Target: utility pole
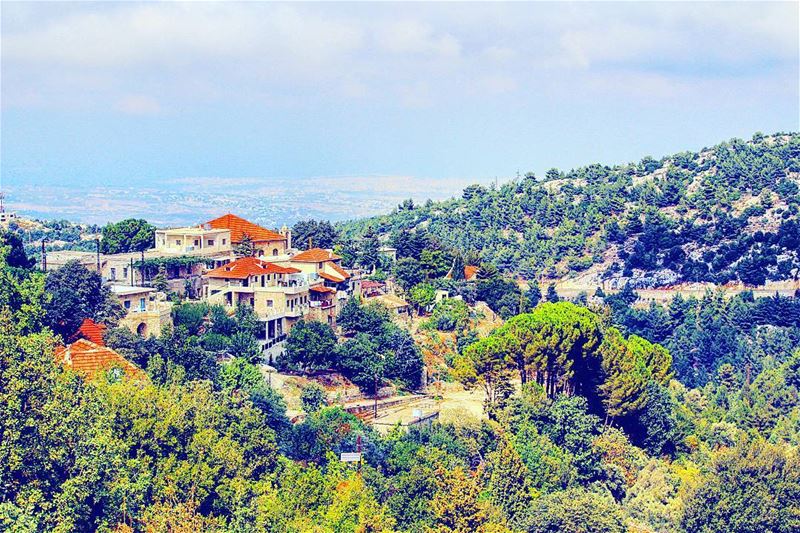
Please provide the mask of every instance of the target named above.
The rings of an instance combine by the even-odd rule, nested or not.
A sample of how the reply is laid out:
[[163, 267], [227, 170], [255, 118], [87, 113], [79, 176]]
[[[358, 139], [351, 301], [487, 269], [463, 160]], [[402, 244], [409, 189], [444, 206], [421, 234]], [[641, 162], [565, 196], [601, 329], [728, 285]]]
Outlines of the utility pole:
[[377, 420], [378, 414], [378, 387], [377, 389], [378, 378], [377, 371], [374, 375], [374, 420]]
[[134, 268], [134, 262], [132, 256], [130, 259], [130, 277], [131, 285], [135, 287]]
[[143, 286], [145, 285], [145, 281], [146, 275], [145, 277], [144, 255], [144, 250], [140, 250], [141, 255], [140, 270], [140, 285]]
[[99, 283], [102, 288], [103, 279], [100, 264], [100, 239], [99, 237], [95, 239], [96, 245], [96, 270], [98, 274]]
[[43, 238], [41, 242], [42, 263], [42, 267], [43, 273], [47, 271], [46, 245], [47, 240], [48, 239], [44, 238]]

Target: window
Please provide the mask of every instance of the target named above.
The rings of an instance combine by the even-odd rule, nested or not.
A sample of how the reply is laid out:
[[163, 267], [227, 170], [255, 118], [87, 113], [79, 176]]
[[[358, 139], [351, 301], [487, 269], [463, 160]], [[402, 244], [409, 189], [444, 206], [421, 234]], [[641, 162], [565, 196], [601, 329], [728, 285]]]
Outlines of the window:
[[182, 240], [180, 239], [176, 239], [176, 245], [180, 246], [182, 244]]
[[272, 254], [273, 256], [277, 256], [279, 253], [278, 249], [276, 248], [272, 250]]
[[214, 246], [214, 240], [212, 239], [208, 239], [207, 244], [208, 242], [208, 246]]
[[128, 267], [124, 267], [123, 270], [123, 278], [127, 279], [128, 275]]
[[199, 240], [195, 239], [194, 242], [194, 246], [199, 246]]
[[266, 303], [267, 307], [273, 307], [273, 300], [269, 299], [268, 299]]
[[227, 240], [224, 238], [222, 240], [222, 245], [225, 245]]
[[131, 305], [131, 304], [130, 300], [125, 300], [124, 303], [124, 308], [126, 309], [130, 309]]
[[145, 298], [140, 298], [139, 301], [139, 307], [140, 311], [145, 311], [146, 306], [146, 302]]
[[322, 269], [324, 264], [323, 262], [319, 262], [318, 264], [318, 268], [321, 269]]

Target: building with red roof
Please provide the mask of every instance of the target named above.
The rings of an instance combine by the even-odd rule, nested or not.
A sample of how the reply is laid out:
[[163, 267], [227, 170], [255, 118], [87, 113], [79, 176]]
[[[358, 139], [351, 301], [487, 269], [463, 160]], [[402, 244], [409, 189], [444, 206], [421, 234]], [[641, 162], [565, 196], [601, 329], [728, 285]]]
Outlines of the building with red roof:
[[266, 261], [256, 257], [244, 257], [216, 268], [204, 274], [204, 282], [203, 294], [208, 303], [224, 305], [232, 314], [238, 306], [244, 305], [251, 306], [263, 324], [263, 329], [259, 336], [259, 340], [268, 357], [279, 354], [284, 340], [291, 327], [310, 310], [312, 298], [309, 292], [308, 278], [299, 269]]
[[285, 255], [291, 246], [291, 233], [285, 226], [281, 229], [281, 233], [260, 226], [240, 217], [229, 213], [207, 222], [206, 226], [218, 230], [222, 229], [229, 230], [231, 242], [235, 245], [241, 244], [246, 235], [253, 244], [257, 257], [269, 256], [275, 257]]
[[351, 276], [341, 266], [341, 257], [335, 254], [331, 249], [312, 248], [292, 256], [289, 261], [290, 265], [308, 274], [312, 284], [318, 279], [323, 279], [326, 285], [341, 290], [348, 290], [347, 282]]
[[83, 375], [88, 379], [94, 379], [99, 373], [109, 371], [113, 372], [116, 370], [125, 374], [129, 379], [148, 380], [147, 376], [144, 371], [126, 359], [117, 352], [105, 346], [100, 345], [84, 338], [81, 338], [71, 344], [57, 348], [54, 355], [57, 363], [61, 364], [67, 368]]
[[105, 325], [97, 323], [90, 318], [86, 318], [75, 332], [68, 340], [68, 342], [74, 342], [80, 339], [86, 339], [100, 346], [105, 346], [104, 337], [105, 330], [107, 329]]

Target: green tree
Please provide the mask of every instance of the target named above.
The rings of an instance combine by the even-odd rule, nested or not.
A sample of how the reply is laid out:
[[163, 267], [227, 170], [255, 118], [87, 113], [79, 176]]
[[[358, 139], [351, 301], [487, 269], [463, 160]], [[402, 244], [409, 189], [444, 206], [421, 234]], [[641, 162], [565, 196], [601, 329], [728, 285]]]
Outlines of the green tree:
[[252, 238], [248, 233], [244, 233], [240, 242], [234, 245], [233, 249], [235, 256], [239, 258], [244, 257], [253, 257], [255, 254], [255, 247]]
[[25, 251], [22, 239], [14, 232], [7, 230], [0, 229], [0, 249], [6, 248], [5, 261], [8, 266], [13, 268], [28, 269], [33, 268], [36, 262], [34, 258], [29, 258]]
[[325, 249], [332, 249], [337, 242], [339, 237], [335, 228], [327, 221], [317, 221], [312, 219], [297, 221], [292, 228], [292, 238], [294, 246], [303, 249], [309, 249], [309, 239], [312, 246]]
[[162, 292], [167, 292], [169, 288], [166, 275], [166, 268], [163, 264], [159, 266], [157, 275], [152, 279], [153, 286], [157, 291]]
[[559, 533], [563, 532], [600, 533], [624, 533], [628, 531], [625, 523], [624, 514], [619, 506], [610, 498], [578, 488], [574, 488], [546, 495], [536, 500], [525, 520], [525, 530], [531, 533]]
[[421, 265], [419, 261], [411, 257], [402, 257], [396, 262], [393, 269], [393, 274], [397, 283], [403, 290], [407, 291], [421, 282], [425, 279], [424, 273]]
[[409, 296], [410, 302], [414, 304], [420, 314], [427, 309], [434, 303], [436, 296], [436, 289], [431, 283], [419, 283], [411, 288]]
[[107, 254], [112, 254], [143, 251], [155, 247], [155, 232], [156, 228], [145, 220], [141, 219], [126, 219], [116, 223], [110, 223], [102, 228], [101, 252]]
[[496, 505], [504, 512], [510, 524], [515, 525], [519, 524], [533, 500], [534, 495], [530, 486], [529, 474], [526, 466], [510, 441], [506, 438], [501, 438], [497, 450], [491, 453], [487, 459], [489, 476], [488, 486], [492, 501]]
[[491, 418], [496, 418], [498, 412], [507, 398], [508, 385], [510, 381], [510, 374], [506, 360], [507, 354], [509, 350], [506, 337], [498, 336], [488, 336], [466, 347], [463, 356], [456, 357], [454, 365], [454, 376], [466, 386], [481, 385], [485, 393], [485, 400], [484, 409]]
[[380, 242], [376, 234], [373, 230], [369, 230], [362, 238], [359, 245], [358, 264], [362, 267], [368, 270], [373, 270], [379, 265], [380, 257], [378, 250], [380, 246]]
[[302, 388], [300, 398], [303, 409], [306, 413], [314, 413], [326, 405], [326, 395], [323, 387], [316, 383], [311, 383]]
[[308, 320], [300, 320], [292, 329], [286, 343], [286, 355], [288, 363], [298, 368], [309, 370], [327, 368], [333, 361], [334, 351], [336, 347], [336, 337], [329, 325], [318, 321]]
[[192, 302], [186, 302], [173, 306], [172, 310], [173, 324], [176, 327], [184, 327], [187, 331], [189, 335], [195, 336], [200, 334], [204, 327], [206, 322], [206, 318], [209, 311], [209, 307], [207, 303], [203, 302], [198, 303]]
[[546, 298], [548, 302], [553, 303], [560, 301], [560, 298], [557, 293], [554, 285], [552, 284], [548, 286]]
[[381, 334], [385, 325], [390, 322], [389, 314], [386, 308], [379, 304], [371, 304], [363, 305], [359, 297], [351, 297], [342, 308], [337, 318], [337, 325], [340, 326], [345, 335], [351, 336], [357, 333], [367, 333], [371, 335], [377, 336]]
[[49, 300], [45, 303], [46, 323], [55, 332], [65, 339], [75, 332], [85, 318], [89, 318], [112, 327], [126, 313], [107, 287], [103, 286], [100, 275], [87, 269], [77, 261], [70, 261], [58, 269], [48, 273], [45, 282], [45, 290], [49, 295]]
[[687, 496], [681, 526], [687, 531], [701, 531], [710, 533], [735, 531], [745, 533], [772, 531], [779, 533], [797, 531], [800, 527], [800, 465], [797, 454], [783, 446], [770, 444], [763, 441], [755, 440], [749, 442], [741, 442], [731, 448], [719, 450], [713, 458], [711, 470]]

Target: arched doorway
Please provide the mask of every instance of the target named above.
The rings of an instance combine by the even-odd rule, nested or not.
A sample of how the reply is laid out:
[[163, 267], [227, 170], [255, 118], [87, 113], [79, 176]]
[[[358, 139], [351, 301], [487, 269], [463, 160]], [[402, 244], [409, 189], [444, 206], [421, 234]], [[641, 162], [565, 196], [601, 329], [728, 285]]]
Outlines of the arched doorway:
[[147, 324], [143, 322], [138, 325], [138, 326], [136, 331], [139, 336], [143, 338], [147, 337]]

